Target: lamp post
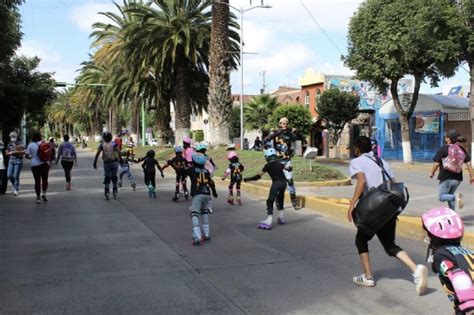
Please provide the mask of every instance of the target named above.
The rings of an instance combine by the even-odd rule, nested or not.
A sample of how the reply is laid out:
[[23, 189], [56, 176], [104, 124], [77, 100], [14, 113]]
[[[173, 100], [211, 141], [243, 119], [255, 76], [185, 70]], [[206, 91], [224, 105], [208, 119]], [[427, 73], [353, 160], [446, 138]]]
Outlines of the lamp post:
[[240, 15], [240, 81], [241, 85], [240, 98], [240, 149], [243, 150], [243, 137], [244, 133], [243, 112], [243, 101], [244, 89], [243, 84], [244, 80], [243, 73], [243, 53], [244, 55], [243, 48], [243, 19], [244, 13], [257, 8], [263, 8], [268, 9], [272, 7], [269, 5], [264, 5], [262, 0], [262, 5], [252, 6], [244, 9], [243, 7], [239, 8], [233, 6], [227, 3], [220, 1], [216, 1], [217, 3], [224, 4], [237, 11]]

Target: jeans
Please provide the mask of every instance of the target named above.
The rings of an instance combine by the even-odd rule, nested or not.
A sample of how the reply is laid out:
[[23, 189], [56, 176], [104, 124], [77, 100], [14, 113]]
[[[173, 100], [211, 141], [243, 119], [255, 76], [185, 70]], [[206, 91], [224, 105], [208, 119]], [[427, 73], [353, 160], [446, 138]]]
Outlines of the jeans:
[[10, 160], [8, 165], [7, 174], [8, 179], [11, 181], [13, 188], [14, 189], [18, 191], [19, 189], [19, 183], [20, 173], [22, 168], [23, 162], [21, 161], [14, 161]]
[[199, 219], [199, 217], [201, 214], [203, 222], [202, 226], [202, 230], [205, 236], [209, 236], [210, 230], [208, 212], [208, 205], [211, 199], [210, 195], [199, 194], [194, 196], [192, 202], [192, 210], [191, 214], [192, 222], [192, 235], [193, 239], [201, 239], [201, 229]]
[[114, 191], [118, 190], [117, 189], [118, 176], [117, 175], [119, 165], [118, 161], [108, 162], [103, 161], [104, 175], [104, 180], [105, 188], [109, 190], [110, 182], [111, 180], [112, 182]]
[[446, 180], [440, 181], [438, 195], [439, 193], [439, 201], [443, 202], [447, 201], [450, 209], [455, 210], [455, 201], [456, 199], [454, 194], [459, 185], [460, 185], [461, 181], [450, 179], [451, 180]]

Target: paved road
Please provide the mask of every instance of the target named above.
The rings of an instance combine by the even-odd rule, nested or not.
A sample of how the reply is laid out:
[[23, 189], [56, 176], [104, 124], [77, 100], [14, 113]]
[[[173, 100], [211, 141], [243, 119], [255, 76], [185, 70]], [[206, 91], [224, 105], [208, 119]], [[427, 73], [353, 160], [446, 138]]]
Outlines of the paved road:
[[[405, 215], [414, 216], [420, 216], [429, 209], [443, 205], [447, 207], [447, 203], [441, 203], [438, 199], [437, 190], [438, 192], [438, 181], [429, 177], [431, 162], [424, 165], [418, 165], [409, 169], [400, 162], [388, 161], [392, 166], [395, 176], [398, 181], [403, 181], [409, 189], [410, 195], [410, 200], [408, 205], [404, 212]], [[465, 202], [465, 207], [459, 212], [463, 218], [468, 231], [474, 232], [474, 185], [470, 185], [468, 181], [468, 175], [464, 172], [464, 180], [459, 187], [457, 191], [463, 193]], [[353, 186], [329, 187], [325, 187], [297, 188], [297, 193], [310, 195], [333, 196], [343, 198], [351, 198], [354, 191], [356, 181], [353, 181]], [[348, 164], [346, 165], [325, 163], [324, 165], [329, 165], [337, 168], [344, 174], [349, 176]]]
[[[246, 195], [243, 206], [227, 207], [224, 203], [225, 191], [219, 191], [220, 197], [215, 203], [215, 213], [211, 215], [212, 240], [200, 247], [191, 245], [191, 228], [187, 202], [172, 203], [173, 176], [158, 181], [158, 198], [149, 200], [142, 183], [134, 193], [127, 184], [120, 192], [118, 200], [104, 201], [102, 193], [101, 172], [92, 169], [91, 153], [80, 153], [79, 166], [73, 170], [73, 191], [65, 192], [61, 169], [52, 169], [49, 203], [36, 205], [29, 169], [25, 168], [22, 177], [22, 192], [17, 198], [9, 194], [0, 197], [0, 314], [32, 313], [97, 314], [386, 314], [450, 314], [450, 306], [437, 280], [431, 273], [429, 293], [422, 297], [416, 296], [409, 272], [395, 259], [387, 257], [376, 241], [371, 245], [372, 259], [378, 282], [375, 288], [354, 287], [350, 278], [360, 270], [354, 244], [354, 230], [349, 225], [334, 223], [309, 210], [287, 211], [287, 225], [264, 231], [256, 229], [256, 222], [264, 216], [264, 201]], [[425, 244], [400, 238], [399, 243], [418, 261], [422, 261], [425, 250]], [[135, 175], [140, 174], [134, 166]]]

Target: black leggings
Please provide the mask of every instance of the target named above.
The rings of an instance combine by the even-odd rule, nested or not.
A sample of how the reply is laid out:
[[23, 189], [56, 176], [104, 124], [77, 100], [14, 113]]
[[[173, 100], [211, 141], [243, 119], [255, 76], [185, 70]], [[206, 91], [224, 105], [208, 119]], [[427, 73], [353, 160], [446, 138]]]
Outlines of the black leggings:
[[67, 183], [71, 182], [71, 171], [73, 167], [74, 163], [73, 161], [67, 161], [61, 160], [61, 164], [64, 170], [66, 181]]
[[40, 197], [41, 190], [41, 188], [43, 193], [46, 193], [48, 186], [49, 164], [47, 163], [42, 163], [42, 164], [35, 166], [31, 167], [32, 172], [34, 177], [35, 185], [35, 191], [38, 198]]
[[[399, 246], [395, 244], [395, 240], [396, 222], [397, 218], [396, 216], [388, 222], [377, 231], [376, 234], [384, 248], [387, 254], [394, 257], [402, 250]], [[374, 237], [362, 233], [359, 229], [356, 235], [355, 242], [359, 254], [365, 253], [369, 253], [368, 246], [368, 242]]]
[[272, 184], [270, 188], [268, 199], [266, 200], [267, 210], [267, 214], [272, 216], [273, 212], [273, 206], [276, 201], [277, 210], [278, 208], [279, 210], [283, 209], [284, 201], [284, 196], [287, 184], [287, 182], [285, 181], [275, 181], [277, 182], [272, 182]]
[[154, 172], [146, 172], [144, 174], [144, 178], [145, 184], [147, 187], [150, 183], [154, 188], [156, 188], [156, 184], [155, 179], [156, 173]]

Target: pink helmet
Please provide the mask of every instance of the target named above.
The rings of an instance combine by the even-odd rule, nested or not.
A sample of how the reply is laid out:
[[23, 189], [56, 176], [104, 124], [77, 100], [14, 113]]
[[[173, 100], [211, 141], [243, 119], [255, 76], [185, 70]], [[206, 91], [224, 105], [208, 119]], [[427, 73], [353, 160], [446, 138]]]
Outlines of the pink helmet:
[[230, 151], [227, 156], [228, 161], [229, 160], [235, 157], [238, 157], [237, 153], [234, 151]]
[[434, 236], [445, 240], [462, 238], [464, 230], [464, 226], [463, 222], [461, 218], [457, 213], [450, 209], [445, 207], [441, 207], [432, 209], [422, 215], [422, 220], [424, 228], [430, 233]]
[[183, 142], [186, 143], [191, 144], [191, 139], [189, 137], [185, 136], [184, 138], [183, 136]]

